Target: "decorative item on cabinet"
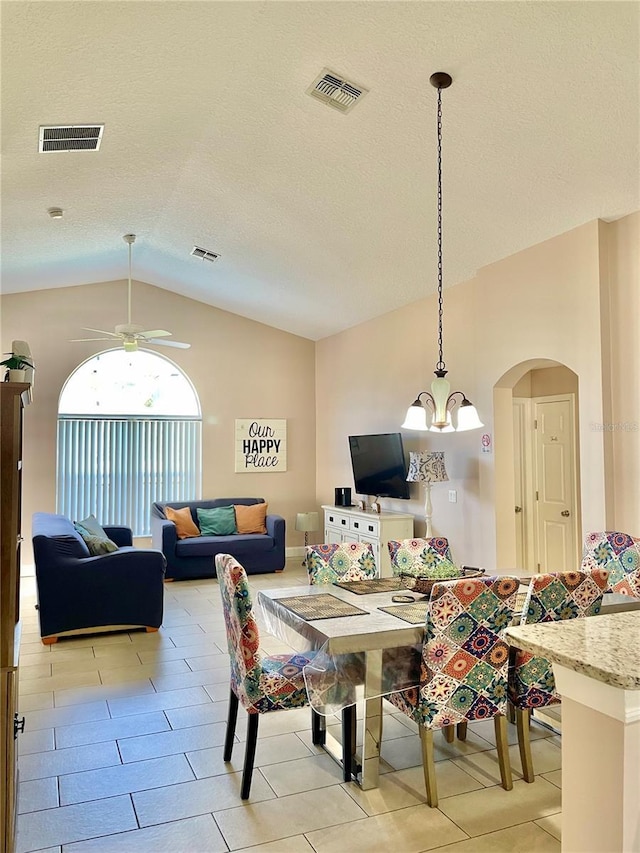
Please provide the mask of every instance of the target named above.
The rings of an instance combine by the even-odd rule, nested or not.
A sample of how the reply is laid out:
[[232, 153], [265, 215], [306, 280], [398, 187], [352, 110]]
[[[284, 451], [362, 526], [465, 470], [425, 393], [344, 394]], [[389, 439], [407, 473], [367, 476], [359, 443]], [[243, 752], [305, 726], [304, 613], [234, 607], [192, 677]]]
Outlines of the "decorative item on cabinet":
[[8, 357], [0, 362], [0, 366], [5, 367], [6, 371], [4, 377], [4, 381], [33, 384], [34, 365], [29, 345], [26, 341], [17, 340], [13, 340], [12, 345], [12, 351], [9, 353], [5, 353]]

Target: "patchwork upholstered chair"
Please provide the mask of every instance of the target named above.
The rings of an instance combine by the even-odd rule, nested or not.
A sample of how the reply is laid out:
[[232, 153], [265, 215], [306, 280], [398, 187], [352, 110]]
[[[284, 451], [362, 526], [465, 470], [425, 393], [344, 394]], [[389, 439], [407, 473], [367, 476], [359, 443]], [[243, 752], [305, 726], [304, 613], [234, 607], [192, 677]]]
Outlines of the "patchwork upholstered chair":
[[393, 576], [406, 575], [414, 577], [425, 576], [435, 577], [440, 576], [452, 577], [461, 572], [454, 564], [448, 540], [442, 537], [428, 539], [418, 538], [399, 540], [389, 540], [388, 545]]
[[427, 801], [431, 807], [437, 807], [438, 801], [433, 746], [433, 729], [451, 729], [455, 724], [465, 726], [468, 721], [494, 719], [498, 758], [503, 788], [510, 791], [513, 787], [508, 751], [506, 726], [508, 647], [502, 637], [503, 630], [511, 622], [519, 583], [515, 577], [503, 576], [459, 580], [435, 583], [432, 588], [426, 622], [419, 687], [408, 691], [392, 693], [385, 698], [418, 724], [421, 738]]
[[[322, 544], [307, 546], [305, 561], [309, 577], [309, 583], [313, 585], [328, 585], [338, 581], [354, 581], [377, 577], [377, 569], [371, 543], [347, 542], [339, 544]], [[343, 777], [346, 782], [352, 778], [352, 757], [355, 751], [357, 728], [355, 703], [342, 708], [342, 741]], [[364, 677], [364, 663], [361, 655], [348, 655], [340, 664], [341, 668], [349, 672], [351, 681], [355, 683], [362, 681]], [[316, 742], [322, 742], [325, 737], [326, 719], [314, 713], [313, 726]]]
[[[524, 604], [521, 623], [550, 622], [596, 615], [600, 611], [603, 594], [607, 586], [608, 570], [596, 568], [589, 571], [544, 574], [535, 576], [531, 579]], [[560, 698], [555, 689], [555, 683], [551, 663], [546, 659], [513, 647], [510, 653], [509, 682], [509, 699], [515, 710], [520, 754], [524, 780], [531, 783], [535, 779], [530, 746], [530, 715], [532, 710], [559, 703]]]
[[640, 598], [640, 539], [621, 532], [613, 531], [588, 533], [585, 539], [581, 570], [586, 571], [598, 568], [606, 569], [609, 573], [608, 585], [609, 591]]
[[245, 570], [231, 555], [216, 555], [216, 569], [222, 600], [231, 670], [229, 706], [223, 758], [225, 762], [231, 761], [238, 707], [240, 703], [248, 713], [248, 728], [241, 791], [242, 800], [249, 797], [257, 740], [259, 715], [271, 711], [301, 707], [308, 704], [302, 669], [311, 660], [311, 655], [285, 654], [266, 656], [259, 650], [259, 631], [252, 612], [252, 600]]
[[338, 544], [322, 544], [307, 546], [306, 551], [305, 563], [311, 584], [320, 585], [327, 585], [339, 581], [352, 581], [377, 577], [377, 568], [371, 543], [348, 542]]

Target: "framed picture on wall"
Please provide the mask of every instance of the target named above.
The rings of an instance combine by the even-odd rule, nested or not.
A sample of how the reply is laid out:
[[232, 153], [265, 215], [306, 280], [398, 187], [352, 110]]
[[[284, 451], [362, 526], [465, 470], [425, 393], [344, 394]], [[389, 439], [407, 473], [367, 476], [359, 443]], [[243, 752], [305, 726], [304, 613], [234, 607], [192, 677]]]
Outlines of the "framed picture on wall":
[[286, 419], [252, 419], [235, 419], [235, 473], [266, 473], [283, 472], [287, 470]]

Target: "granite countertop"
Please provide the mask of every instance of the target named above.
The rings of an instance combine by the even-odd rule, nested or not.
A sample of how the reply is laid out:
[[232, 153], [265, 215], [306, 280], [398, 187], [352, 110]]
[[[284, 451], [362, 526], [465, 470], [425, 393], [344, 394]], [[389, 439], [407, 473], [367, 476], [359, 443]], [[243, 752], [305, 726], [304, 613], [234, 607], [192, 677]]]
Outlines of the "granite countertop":
[[640, 610], [550, 623], [537, 623], [515, 627], [505, 629], [505, 639], [512, 645], [615, 687], [630, 690], [640, 690]]

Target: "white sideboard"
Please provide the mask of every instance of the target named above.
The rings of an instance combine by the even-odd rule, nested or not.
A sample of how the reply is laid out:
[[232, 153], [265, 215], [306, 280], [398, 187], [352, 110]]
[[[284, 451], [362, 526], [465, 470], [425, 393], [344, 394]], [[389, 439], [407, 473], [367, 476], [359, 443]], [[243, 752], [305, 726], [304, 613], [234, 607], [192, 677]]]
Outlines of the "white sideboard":
[[371, 543], [380, 577], [390, 577], [392, 572], [387, 544], [389, 540], [399, 540], [414, 537], [414, 516], [410, 514], [383, 512], [379, 514], [346, 507], [324, 506], [324, 543], [335, 544], [343, 542], [366, 542]]

